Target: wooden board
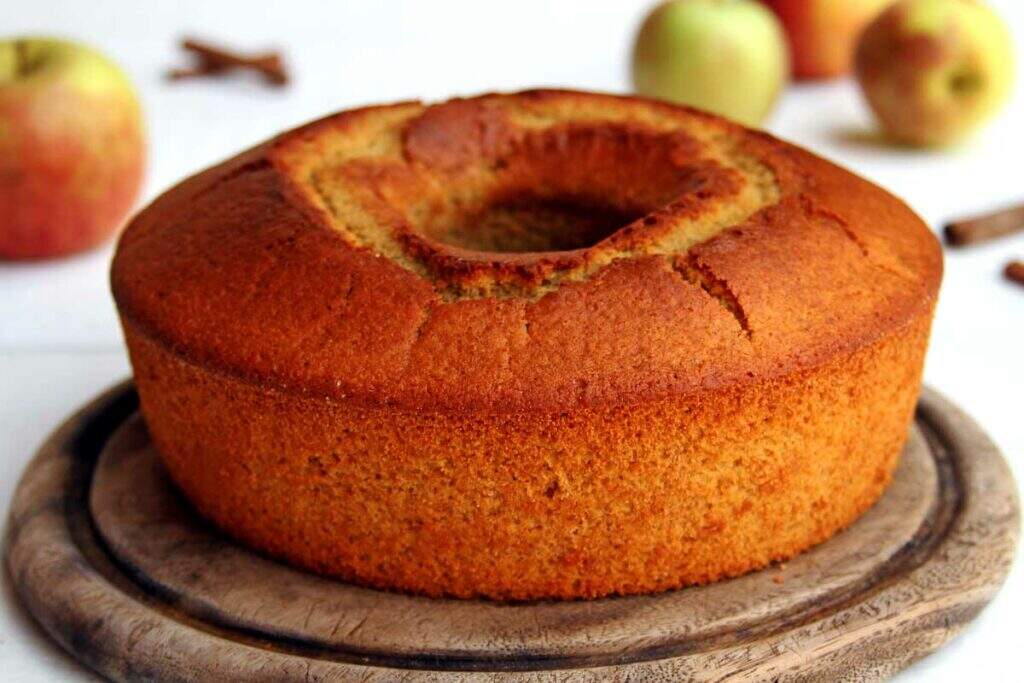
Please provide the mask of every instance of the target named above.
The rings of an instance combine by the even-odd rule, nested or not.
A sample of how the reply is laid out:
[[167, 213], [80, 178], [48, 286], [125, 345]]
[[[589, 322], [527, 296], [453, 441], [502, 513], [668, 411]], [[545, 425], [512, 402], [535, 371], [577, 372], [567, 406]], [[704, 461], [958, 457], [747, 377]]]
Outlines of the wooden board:
[[656, 595], [582, 602], [540, 602], [503, 605], [481, 601], [435, 600], [359, 588], [294, 570], [239, 547], [200, 520], [170, 486], [149, 441], [131, 384], [122, 383], [83, 409], [53, 435], [27, 469], [13, 500], [6, 538], [6, 563], [25, 605], [51, 635], [82, 662], [114, 680], [335, 681], [580, 681], [599, 680], [690, 681], [875, 680], [889, 676], [952, 638], [993, 597], [1009, 569], [1019, 530], [1019, 507], [1010, 471], [993, 445], [963, 413], [933, 392], [925, 391], [895, 482], [880, 502], [850, 529], [787, 564], [717, 584]]

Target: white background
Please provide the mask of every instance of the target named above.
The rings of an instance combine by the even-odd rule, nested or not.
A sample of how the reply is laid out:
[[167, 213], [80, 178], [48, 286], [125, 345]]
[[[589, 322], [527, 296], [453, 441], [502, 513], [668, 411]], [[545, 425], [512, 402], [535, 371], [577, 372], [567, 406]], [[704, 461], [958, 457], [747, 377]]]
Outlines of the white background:
[[[183, 2], [2, 0], [0, 34], [58, 34], [94, 44], [120, 62], [137, 84], [147, 113], [151, 154], [145, 200], [191, 173], [297, 123], [354, 105], [407, 98], [442, 99], [454, 95], [546, 85], [617, 91], [628, 90], [628, 51], [647, 1], [381, 2]], [[0, 514], [5, 511], [20, 470], [45, 435], [74, 407], [129, 372], [105, 278], [112, 250], [110, 244], [89, 254], [48, 264], [0, 265]], [[1024, 199], [1024, 77], [1019, 77], [1015, 100], [1002, 116], [967, 146], [938, 154], [885, 147], [872, 134], [871, 118], [850, 81], [790, 88], [768, 125], [769, 129], [850, 167], [904, 197], [934, 227], [951, 218]], [[1001, 281], [1000, 270], [1010, 257], [1024, 258], [1024, 236], [947, 255], [945, 279], [925, 379], [973, 414], [1004, 451], [1020, 478], [1024, 473], [1024, 289]], [[1019, 680], [1020, 633], [1024, 628], [1024, 573], [1019, 562], [999, 597], [959, 639], [899, 676], [901, 681]], [[169, 84], [162, 72], [183, 60], [175, 41], [186, 33], [210, 38], [241, 48], [283, 47], [296, 79], [284, 90], [266, 89], [250, 78]], [[0, 678], [6, 681], [88, 680], [92, 677], [45, 639], [17, 606], [4, 575], [0, 609]], [[992, 0], [1016, 33], [1020, 56], [1024, 58], [1024, 2]]]

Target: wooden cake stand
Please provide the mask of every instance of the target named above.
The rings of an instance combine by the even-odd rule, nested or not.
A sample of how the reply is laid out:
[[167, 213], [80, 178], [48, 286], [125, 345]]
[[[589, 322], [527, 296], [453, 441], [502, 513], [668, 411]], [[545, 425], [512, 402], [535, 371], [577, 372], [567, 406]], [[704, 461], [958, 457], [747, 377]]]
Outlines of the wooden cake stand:
[[539, 602], [504, 605], [481, 601], [435, 600], [361, 588], [294, 570], [237, 546], [199, 519], [169, 484], [139, 416], [135, 391], [128, 381], [102, 395], [70, 419], [49, 439], [26, 470], [13, 500], [6, 538], [6, 564], [24, 604], [55, 640], [89, 667], [114, 680], [221, 681], [689, 681], [874, 680], [887, 677], [950, 639], [991, 600], [1010, 568], [1019, 530], [1019, 506], [1010, 471], [992, 443], [964, 413], [930, 390], [923, 393], [912, 433], [893, 483], [882, 499], [850, 529], [788, 563], [725, 582], [649, 596], [570, 602]]

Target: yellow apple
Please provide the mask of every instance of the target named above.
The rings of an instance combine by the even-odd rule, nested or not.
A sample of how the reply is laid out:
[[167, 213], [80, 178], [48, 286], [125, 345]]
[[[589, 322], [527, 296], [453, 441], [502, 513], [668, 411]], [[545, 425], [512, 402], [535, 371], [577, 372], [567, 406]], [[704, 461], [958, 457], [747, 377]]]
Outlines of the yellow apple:
[[882, 13], [863, 33], [856, 52], [856, 74], [864, 95], [887, 133], [900, 142], [923, 146], [945, 145], [962, 139], [995, 114], [1007, 100], [1013, 83], [1014, 60], [1011, 38], [1006, 26], [990, 8], [972, 0], [901, 0]]
[[637, 36], [633, 53], [633, 79], [635, 88], [640, 94], [700, 108], [748, 125], [758, 125], [772, 109], [789, 75], [788, 53], [782, 28], [770, 10], [753, 0], [669, 0], [654, 9], [645, 19]]

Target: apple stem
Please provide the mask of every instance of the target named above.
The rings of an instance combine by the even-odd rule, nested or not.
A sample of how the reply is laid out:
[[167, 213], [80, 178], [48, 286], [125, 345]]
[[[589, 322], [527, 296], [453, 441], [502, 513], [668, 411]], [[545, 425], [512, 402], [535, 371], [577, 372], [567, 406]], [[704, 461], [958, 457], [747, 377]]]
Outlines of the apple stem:
[[24, 77], [29, 75], [44, 65], [46, 59], [39, 52], [32, 49], [32, 39], [18, 39], [13, 41], [14, 53], [14, 70], [13, 72], [15, 77]]
[[19, 77], [28, 74], [32, 69], [32, 65], [28, 50], [28, 41], [24, 40], [14, 40], [15, 60], [15, 75]]

